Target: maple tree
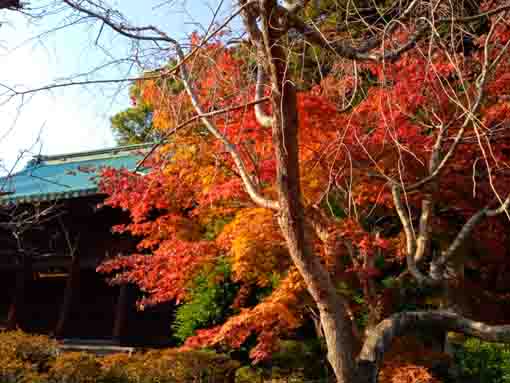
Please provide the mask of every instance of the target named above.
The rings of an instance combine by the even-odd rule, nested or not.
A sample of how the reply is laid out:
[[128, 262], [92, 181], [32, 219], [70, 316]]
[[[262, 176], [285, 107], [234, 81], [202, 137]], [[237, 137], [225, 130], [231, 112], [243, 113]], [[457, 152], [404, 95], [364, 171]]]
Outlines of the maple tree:
[[[510, 341], [509, 325], [500, 325], [504, 315], [491, 313], [459, 292], [468, 287], [477, 288], [484, 300], [502, 301], [506, 289], [509, 192], [509, 61], [510, 29], [507, 24], [510, 4], [503, 0], [487, 1], [480, 5], [421, 1], [381, 2], [352, 10], [346, 1], [282, 1], [268, 0], [235, 2], [247, 35], [236, 47], [229, 43], [223, 27], [235, 16], [203, 36], [190, 35], [188, 49], [156, 26], [136, 27], [96, 2], [64, 0], [65, 4], [135, 41], [148, 41], [174, 49], [170, 64], [138, 79], [139, 91], [133, 105], [148, 105], [153, 112], [153, 126], [166, 141], [144, 163], [147, 173], [105, 170], [100, 187], [109, 196], [104, 203], [130, 211], [132, 223], [114, 229], [140, 236], [139, 253], [110, 260], [99, 268], [117, 283], [136, 282], [146, 294], [139, 306], [168, 301], [187, 302], [194, 280], [222, 259], [231, 263], [231, 278], [239, 287], [232, 315], [213, 327], [200, 330], [186, 340], [185, 348], [226, 344], [238, 348], [255, 333], [258, 341], [250, 352], [255, 361], [269, 356], [279, 340], [303, 324], [311, 311], [328, 350], [328, 358], [338, 382], [376, 382], [384, 354], [394, 339], [412, 329], [429, 327], [465, 333], [489, 341]], [[254, 291], [268, 287], [268, 296], [253, 299]]]
[[[450, 124], [442, 142], [445, 153], [462, 128], [462, 111], [445, 89], [454, 86], [456, 70], [466, 73], [484, 58], [478, 50], [460, 69], [439, 52], [432, 63], [433, 70], [427, 69], [427, 58], [413, 52], [390, 64], [364, 64], [359, 68], [372, 76], [374, 84], [392, 83], [385, 88], [372, 85], [361, 102], [348, 113], [340, 113], [336, 105], [338, 88], [348, 93], [354, 85], [354, 79], [345, 76], [338, 80], [332, 75], [307, 91], [298, 94], [301, 181], [305, 206], [316, 225], [323, 225], [313, 239], [314, 247], [336, 280], [343, 283], [351, 311], [360, 314], [366, 304], [371, 308], [365, 326], [375, 326], [392, 311], [385, 299], [391, 288], [381, 287], [381, 281], [399, 278], [407, 254], [405, 233], [395, 208], [395, 188], [388, 187], [388, 178], [400, 179], [401, 183], [412, 184], [426, 176], [437, 136], [432, 129], [439, 124]], [[170, 156], [170, 160], [154, 159], [153, 170], [144, 177], [111, 170], [103, 180], [103, 188], [110, 196], [106, 203], [128, 209], [132, 214], [134, 223], [120, 229], [145, 237], [139, 248], [150, 250], [152, 254], [119, 258], [102, 266], [103, 271], [121, 270], [118, 280], [138, 283], [148, 294], [144, 305], [173, 299], [186, 300], [186, 288], [200, 269], [222, 255], [229, 255], [235, 281], [242, 285], [235, 303], [241, 311], [221, 325], [198, 331], [196, 336], [187, 339], [186, 346], [204, 346], [223, 342], [237, 348], [254, 332], [259, 334], [259, 342], [250, 355], [256, 359], [263, 359], [273, 351], [278, 336], [298, 327], [303, 321], [305, 305], [311, 301], [305, 297], [306, 286], [291, 263], [275, 217], [271, 209], [254, 207], [243, 188], [231, 159], [222, 150], [222, 143], [211, 139], [199, 124], [175, 133], [169, 143], [158, 152], [159, 157]], [[421, 189], [408, 195], [406, 207], [413, 216], [428, 199], [435, 199], [439, 212], [430, 228], [434, 243], [429, 245], [430, 251], [439, 251], [452, 240], [458, 230], [455, 220], [466, 221], [493, 198], [491, 182], [497, 180], [498, 192], [506, 196], [510, 184], [505, 173], [494, 179], [479, 175], [476, 195], [466, 194], [466, 187], [472, 183], [471, 169], [484, 150], [473, 135], [459, 144], [459, 150], [437, 180], [434, 190]], [[271, 138], [268, 130], [258, 128], [254, 109], [247, 108], [219, 115], [213, 119], [229, 139], [243, 143], [241, 154], [267, 195], [274, 195], [275, 162], [271, 154]], [[212, 92], [217, 109], [246, 103], [253, 92], [239, 73], [249, 64], [235, 58], [236, 52], [217, 43], [209, 45], [215, 66], [202, 71], [201, 105], [207, 105]], [[478, 251], [490, 250], [495, 258], [482, 261], [492, 277], [505, 260], [505, 220], [493, 219], [480, 224], [473, 234], [479, 241]], [[178, 102], [180, 108], [187, 109], [185, 97], [165, 94], [161, 86], [145, 84], [144, 101], [153, 104], [157, 114], [168, 116], [169, 103]], [[253, 307], [243, 307], [243, 299], [253, 287], [265, 288], [276, 273], [284, 278], [267, 298]], [[497, 99], [486, 98], [482, 125], [501, 124], [508, 118]], [[507, 166], [508, 159], [506, 131], [490, 147], [499, 157], [499, 163], [488, 163], [489, 170]], [[155, 123], [162, 132], [172, 131], [176, 124], [161, 116]], [[503, 83], [500, 74], [495, 73], [487, 88]], [[363, 306], [355, 303], [355, 289], [361, 290]], [[472, 283], [483, 284], [489, 275], [479, 276]], [[243, 88], [249, 91], [231, 98], [234, 90]], [[151, 216], [154, 209], [161, 213], [155, 220]], [[375, 266], [377, 260], [385, 262], [383, 266]], [[503, 64], [497, 70], [506, 72]], [[404, 211], [403, 222], [409, 219]]]

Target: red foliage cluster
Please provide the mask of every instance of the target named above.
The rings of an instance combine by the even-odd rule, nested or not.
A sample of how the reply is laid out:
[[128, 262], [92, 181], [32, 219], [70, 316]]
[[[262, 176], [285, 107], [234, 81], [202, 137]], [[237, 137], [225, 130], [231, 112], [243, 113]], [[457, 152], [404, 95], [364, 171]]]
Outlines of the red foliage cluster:
[[[477, 95], [476, 80], [484, 53], [479, 49], [470, 57], [452, 57], [436, 50], [424, 55], [419, 47], [392, 63], [360, 65], [360, 69], [371, 79], [364, 98], [346, 112], [338, 110], [338, 88], [357, 93], [360, 81], [348, 76], [338, 80], [332, 75], [313, 88], [298, 95], [300, 159], [304, 205], [318, 207], [327, 217], [328, 244], [311, 234], [315, 247], [338, 278], [350, 273], [359, 279], [350, 287], [368, 292], [367, 281], [400, 273], [404, 243], [387, 178], [410, 185], [427, 176], [433, 148], [440, 133], [444, 136], [440, 153], [447, 153], [466, 120], [466, 108]], [[244, 293], [256, 285], [263, 286], [272, 270], [283, 276], [283, 281], [269, 297], [254, 307], [243, 307], [241, 298], [237, 300], [241, 312], [222, 325], [200, 331], [186, 343], [191, 347], [225, 342], [234, 347], [241, 345], [252, 332], [258, 333], [260, 342], [251, 353], [259, 360], [272, 352], [279, 334], [299, 326], [306, 295], [303, 284], [296, 271], [291, 269], [272, 212], [255, 208], [245, 192], [236, 168], [220, 142], [212, 137], [197, 123], [175, 133], [149, 165], [151, 172], [143, 176], [125, 171], [105, 170], [101, 184], [102, 190], [109, 195], [106, 204], [128, 210], [132, 218], [131, 224], [115, 228], [141, 237], [140, 253], [107, 261], [99, 270], [116, 274], [115, 282], [136, 282], [148, 295], [142, 304], [185, 299], [187, 285], [202, 266], [215, 260], [220, 255], [230, 255], [236, 280]], [[495, 193], [505, 197], [510, 191], [510, 76], [508, 57], [487, 80], [485, 94], [478, 115], [471, 121], [456, 151], [435, 181], [404, 195], [410, 216], [416, 217], [425, 193], [433, 195], [436, 202], [432, 234], [439, 250], [451, 240], [462, 224], [478, 210], [493, 203]], [[254, 87], [246, 74], [249, 64], [235, 50], [213, 43], [204, 48], [212, 64], [198, 58], [190, 66], [198, 68], [195, 76], [204, 110], [220, 109], [245, 103], [252, 98]], [[257, 124], [252, 106], [217, 115], [211, 119], [225, 136], [236, 145], [250, 173], [265, 195], [274, 196], [275, 165], [270, 130]], [[480, 281], [497, 273], [495, 265], [506, 263], [508, 232], [502, 218], [490, 218], [480, 225], [471, 240], [480, 262], [489, 271], [480, 274]], [[142, 92], [145, 102], [152, 104], [159, 119], [159, 128], [167, 132], [193, 110], [183, 91], [168, 92], [149, 81]], [[502, 27], [492, 37], [501, 44], [510, 38], [508, 27]], [[391, 266], [381, 269], [367, 259], [379, 254]], [[344, 256], [349, 252], [344, 243], [353, 244], [353, 259], [346, 263]], [[500, 54], [497, 46], [491, 50], [491, 59]], [[333, 253], [323, 250], [328, 246], [339, 251]]]

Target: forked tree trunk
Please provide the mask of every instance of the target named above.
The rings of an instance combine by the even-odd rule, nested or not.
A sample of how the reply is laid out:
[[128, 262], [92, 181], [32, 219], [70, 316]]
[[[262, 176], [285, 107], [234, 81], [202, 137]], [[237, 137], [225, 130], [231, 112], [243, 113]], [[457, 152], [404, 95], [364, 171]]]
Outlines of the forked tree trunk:
[[320, 314], [320, 319], [324, 335], [328, 348], [328, 359], [335, 373], [338, 382], [352, 382], [355, 365], [353, 351], [355, 343], [350, 319], [343, 303], [337, 294], [329, 274], [320, 261], [305, 242], [303, 209], [300, 202], [299, 171], [297, 164], [297, 119], [291, 117], [296, 115], [295, 100], [295, 90], [292, 85], [287, 85], [283, 93], [282, 110], [285, 115], [281, 120], [282, 124], [274, 129], [273, 141], [277, 155], [278, 186], [280, 209], [279, 223], [292, 259], [304, 280], [309, 291], [316, 303]]
[[276, 157], [279, 212], [279, 224], [286, 241], [291, 258], [302, 276], [311, 295], [316, 302], [325, 339], [328, 349], [328, 359], [339, 383], [353, 383], [355, 369], [354, 344], [351, 322], [343, 302], [337, 293], [328, 272], [306, 242], [304, 232], [305, 228], [304, 213], [301, 201], [298, 149], [298, 123], [296, 89], [290, 81], [284, 81], [286, 56], [284, 51], [280, 48], [278, 24], [276, 19], [269, 21], [269, 15], [274, 14], [276, 4], [275, 0], [265, 1], [264, 17], [265, 17], [266, 46], [270, 48], [270, 69], [272, 85], [272, 103], [273, 115], [272, 138]]

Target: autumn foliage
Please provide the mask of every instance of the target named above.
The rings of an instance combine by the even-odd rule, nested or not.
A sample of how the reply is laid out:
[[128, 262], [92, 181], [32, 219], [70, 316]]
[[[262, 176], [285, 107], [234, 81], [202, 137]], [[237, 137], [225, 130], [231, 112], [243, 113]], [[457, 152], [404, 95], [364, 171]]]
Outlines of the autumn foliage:
[[[441, 252], [467, 220], [480, 209], [493, 205], [510, 193], [510, 56], [500, 48], [510, 40], [510, 26], [501, 24], [491, 36], [488, 58], [483, 48], [489, 33], [480, 33], [469, 52], [423, 43], [397, 60], [378, 64], [337, 61], [328, 75], [318, 82], [307, 84], [298, 94], [300, 169], [305, 210], [321, 227], [310, 224], [308, 234], [316, 253], [329, 270], [342, 294], [347, 297], [361, 337], [364, 329], [408, 305], [428, 307], [442, 304], [432, 293], [418, 290], [404, 271], [405, 239], [395, 208], [388, 180], [393, 178], [409, 186], [427, 176], [432, 154], [438, 135], [444, 135], [442, 153], [447, 152], [462, 128], [469, 105], [477, 96], [477, 79], [484, 61], [504, 56], [487, 78], [479, 111], [460, 141], [459, 146], [434, 181], [403, 194], [409, 215], [416, 220], [424, 195], [433, 195], [435, 202], [430, 252]], [[135, 282], [146, 294], [139, 307], [166, 302], [186, 303], [193, 279], [208, 266], [225, 257], [231, 265], [233, 281], [240, 287], [233, 303], [233, 314], [221, 324], [199, 330], [185, 342], [184, 347], [227, 345], [237, 349], [255, 334], [258, 339], [250, 354], [256, 361], [265, 359], [277, 348], [279, 338], [290, 335], [310, 320], [312, 301], [299, 274], [291, 262], [273, 211], [255, 206], [246, 193], [236, 168], [222, 145], [196, 121], [182, 125], [195, 114], [187, 96], [171, 77], [135, 84], [142, 90], [133, 103], [142, 102], [154, 109], [153, 125], [169, 140], [144, 162], [142, 174], [110, 169], [104, 172], [100, 187], [108, 195], [105, 204], [129, 211], [132, 223], [113, 228], [118, 232], [127, 232], [140, 238], [138, 253], [116, 257], [102, 264], [99, 270], [110, 275], [114, 283]], [[258, 125], [252, 104], [254, 91], [254, 63], [243, 46], [228, 48], [219, 40], [209, 43], [190, 64], [203, 108], [208, 111], [226, 110], [211, 117], [224, 135], [236, 145], [253, 178], [265, 195], [274, 196], [275, 166], [270, 129]], [[483, 220], [456, 256], [465, 263], [464, 275], [451, 282], [453, 286], [470, 286], [471, 291], [484, 291], [499, 303], [509, 289], [509, 277], [507, 216], [503, 215]], [[501, 304], [490, 313], [464, 301], [464, 309], [474, 317], [497, 322], [509, 308]], [[383, 372], [383, 382], [416, 382], [428, 372], [410, 366], [408, 372], [418, 378], [392, 380]], [[407, 40], [412, 31], [397, 30], [388, 45]], [[254, 299], [259, 289], [268, 289], [268, 295]], [[353, 100], [348, 108], [339, 107], [347, 97]], [[190, 45], [196, 45], [200, 38], [194, 35]]]

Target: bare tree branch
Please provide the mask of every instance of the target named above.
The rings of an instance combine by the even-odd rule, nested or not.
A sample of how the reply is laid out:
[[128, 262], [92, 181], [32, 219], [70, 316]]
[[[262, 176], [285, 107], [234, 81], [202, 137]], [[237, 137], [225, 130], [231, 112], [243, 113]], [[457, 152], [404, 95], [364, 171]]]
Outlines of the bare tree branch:
[[422, 203], [419, 226], [418, 236], [416, 236], [411, 218], [406, 212], [401, 197], [401, 187], [407, 192], [422, 186], [431, 181], [437, 181], [437, 177], [452, 157], [461, 141], [467, 128], [470, 123], [478, 124], [476, 116], [483, 98], [485, 85], [489, 71], [496, 67], [497, 63], [502, 56], [501, 53], [493, 63], [489, 63], [489, 41], [498, 23], [494, 23], [489, 31], [484, 48], [484, 61], [481, 72], [476, 82], [476, 96], [472, 106], [468, 109], [463, 123], [445, 155], [441, 159], [441, 149], [447, 127], [441, 127], [433, 147], [429, 163], [429, 175], [410, 186], [404, 188], [403, 183], [395, 183], [391, 186], [395, 208], [402, 224], [406, 239], [406, 255], [407, 267], [412, 276], [421, 284], [437, 286], [441, 280], [445, 279], [444, 273], [447, 262], [469, 236], [476, 225], [485, 217], [491, 215], [496, 215], [507, 210], [510, 200], [510, 196], [502, 203], [498, 209], [491, 210], [484, 208], [470, 218], [458, 234], [452, 243], [439, 259], [432, 261], [430, 269], [430, 277], [420, 271], [417, 264], [421, 261], [425, 254], [430, 238], [430, 223], [433, 212], [433, 202], [431, 193], [426, 193]]
[[[417, 245], [416, 236], [413, 229], [411, 219], [407, 213], [401, 198], [401, 190], [399, 186], [393, 184], [392, 191], [393, 199], [397, 213], [402, 223], [406, 239], [406, 259], [407, 267], [412, 276], [421, 284], [428, 285], [437, 285], [437, 281], [428, 277], [419, 270], [416, 263], [416, 258]], [[425, 238], [420, 238], [420, 241], [423, 242]], [[421, 242], [420, 246], [425, 246]]]
[[508, 211], [510, 204], [510, 196], [509, 194], [502, 204], [498, 208], [492, 209], [486, 207], [480, 210], [472, 216], [464, 225], [448, 248], [441, 254], [441, 257], [431, 263], [431, 276], [435, 279], [442, 278], [447, 264], [452, 258], [456, 252], [469, 237], [478, 224], [486, 217], [493, 217]]
[[[382, 53], [370, 53], [370, 51], [379, 46], [382, 41], [380, 38], [374, 38], [365, 43], [363, 47], [355, 47], [345, 39], [334, 43], [328, 40], [323, 34], [316, 30], [312, 29], [301, 19], [293, 13], [288, 12], [282, 6], [282, 12], [288, 19], [288, 25], [302, 33], [305, 39], [309, 42], [331, 50], [340, 56], [349, 59], [363, 61], [375, 61], [379, 62], [386, 61], [391, 61], [398, 58], [404, 53], [415, 47], [417, 42], [424, 36], [426, 31], [439, 24], [458, 22], [469, 22], [492, 15], [502, 13], [509, 10], [510, 6], [502, 6], [493, 10], [464, 18], [440, 18], [436, 20], [434, 25], [424, 19], [413, 34], [409, 37], [408, 41], [404, 43], [394, 50], [388, 50], [384, 49]], [[401, 20], [407, 17], [416, 5], [418, 3], [414, 0], [402, 14]]]
[[[109, 11], [103, 14], [84, 7], [79, 3], [69, 0], [62, 0], [68, 5], [76, 10], [101, 21], [115, 31], [124, 36], [132, 39], [159, 42], [165, 42], [171, 45], [175, 48], [179, 61], [173, 68], [164, 70], [164, 75], [169, 75], [179, 70], [181, 79], [194, 107], [202, 122], [213, 136], [214, 136], [224, 144], [226, 149], [230, 154], [238, 170], [248, 193], [255, 203], [263, 207], [274, 209], [278, 209], [278, 202], [267, 199], [261, 195], [248, 172], [239, 152], [235, 146], [221, 133], [207, 117], [205, 117], [206, 113], [202, 110], [186, 67], [186, 62], [214, 36], [220, 31], [237, 15], [245, 8], [252, 4], [251, 0], [245, 3], [224, 22], [221, 26], [216, 29], [208, 36], [189, 54], [185, 55], [178, 41], [172, 38], [155, 26], [133, 27], [123, 23], [116, 23], [109, 15]], [[153, 33], [152, 35], [144, 35], [145, 31]]]
[[153, 145], [149, 152], [145, 155], [143, 159], [139, 162], [134, 170], [135, 173], [141, 168], [146, 160], [154, 153], [157, 148], [167, 141], [170, 136], [174, 134], [180, 130], [201, 119], [204, 118], [212, 117], [234, 111], [247, 108], [254, 105], [257, 105], [268, 100], [267, 96], [263, 98], [250, 102], [232, 107], [226, 108], [205, 113], [201, 115], [196, 115], [181, 123], [172, 129], [162, 137], [160, 141]]
[[[470, 123], [474, 124], [478, 123], [476, 115], [478, 113], [484, 94], [484, 89], [488, 74], [496, 67], [504, 55], [501, 52], [493, 62], [489, 63], [489, 44], [490, 38], [494, 32], [497, 23], [493, 23], [489, 32], [484, 47], [484, 62], [482, 70], [475, 83], [477, 95], [470, 109], [466, 110], [466, 116], [464, 122], [455, 136], [448, 150], [439, 162], [439, 149], [441, 141], [436, 142], [434, 157], [434, 168], [428, 176], [413, 184], [405, 187], [409, 191], [419, 188], [431, 181], [438, 176], [455, 153], [458, 146], [461, 142]], [[502, 52], [505, 52], [510, 46], [510, 40], [505, 45]], [[443, 135], [441, 131], [437, 139], [442, 141]]]
[[[262, 100], [264, 97], [264, 89], [266, 77], [263, 63], [259, 62], [257, 65], [256, 95], [255, 101]], [[271, 127], [273, 123], [273, 119], [271, 115], [266, 114], [262, 106], [262, 103], [257, 102], [255, 105], [255, 114], [257, 121], [261, 126], [266, 127]]]
[[[216, 127], [208, 117], [201, 117], [200, 119], [212, 135], [224, 144], [225, 148], [231, 156], [239, 172], [245, 186], [247, 192], [255, 203], [260, 206], [271, 209], [278, 209], [278, 204], [276, 201], [270, 200], [262, 196], [256, 186], [248, 172], [239, 152], [235, 146]], [[187, 92], [198, 115], [203, 115], [205, 114], [200, 105], [198, 98], [195, 93], [190, 77], [187, 71], [186, 65], [180, 65], [181, 80], [182, 80]], [[176, 46], [177, 55], [181, 61], [185, 58], [184, 54], [178, 42]]]

